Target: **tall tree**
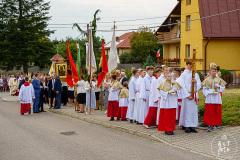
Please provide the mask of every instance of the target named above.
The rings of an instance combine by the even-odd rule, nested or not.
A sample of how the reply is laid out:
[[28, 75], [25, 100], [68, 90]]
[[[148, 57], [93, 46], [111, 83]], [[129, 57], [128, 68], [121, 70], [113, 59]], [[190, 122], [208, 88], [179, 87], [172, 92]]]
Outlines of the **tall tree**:
[[[98, 13], [102, 11], [99, 9], [97, 10], [96, 10], [93, 16], [92, 24], [93, 30], [92, 34], [93, 38], [93, 45], [94, 43], [93, 47], [95, 55], [97, 65], [98, 63], [99, 65], [101, 55], [101, 51], [99, 49], [101, 46], [101, 38], [97, 36], [96, 35], [97, 25], [97, 21], [101, 20], [100, 19], [100, 17], [97, 17]], [[73, 23], [73, 28], [77, 28], [80, 33], [87, 38], [88, 36], [88, 35], [87, 31], [82, 30], [80, 26], [76, 23], [74, 25]]]
[[159, 48], [160, 49], [162, 50], [162, 46], [161, 44], [157, 44], [157, 39], [154, 35], [152, 30], [146, 27], [143, 27], [138, 30], [138, 31], [133, 34], [130, 40], [130, 43], [132, 52], [137, 53], [138, 53], [137, 57], [141, 63], [147, 62], [146, 61], [148, 56], [151, 56], [153, 60], [153, 61], [157, 61], [156, 54]]
[[26, 74], [28, 72], [29, 62], [34, 62], [35, 66], [43, 67], [47, 66], [50, 62], [49, 60], [54, 53], [52, 50], [53, 48], [53, 44], [48, 38], [53, 31], [47, 29], [47, 24], [50, 19], [47, 15], [50, 8], [49, 3], [51, 2], [44, 2], [44, 0], [4, 0], [0, 5], [0, 17], [1, 15], [0, 24], [0, 57], [1, 59], [0, 64], [0, 68], [6, 70], [10, 70], [15, 68], [20, 69], [23, 65], [23, 70]]

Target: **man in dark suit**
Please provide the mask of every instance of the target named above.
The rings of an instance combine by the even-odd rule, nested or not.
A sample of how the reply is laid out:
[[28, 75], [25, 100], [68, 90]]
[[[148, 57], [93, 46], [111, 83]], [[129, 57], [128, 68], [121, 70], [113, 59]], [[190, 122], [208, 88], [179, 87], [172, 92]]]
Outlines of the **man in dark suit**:
[[43, 85], [44, 77], [42, 76], [38, 79], [40, 80], [39, 83], [40, 81], [40, 86], [42, 86], [43, 88], [41, 88], [40, 95], [39, 109], [40, 112], [47, 112], [45, 111], [44, 111], [43, 106], [44, 96], [45, 98], [44, 89], [45, 89], [44, 86]]
[[42, 87], [44, 86], [40, 86], [39, 79], [39, 74], [35, 74], [35, 78], [33, 79], [32, 84], [34, 89], [35, 97], [33, 104], [33, 113], [39, 113], [38, 109], [39, 110], [40, 91], [40, 89], [44, 88]]
[[53, 78], [49, 80], [48, 85], [48, 94], [51, 101], [50, 104], [50, 108], [49, 108], [50, 110], [53, 106], [53, 104], [55, 108], [55, 100], [56, 96], [54, 92], [54, 84], [55, 80], [54, 75], [51, 75], [51, 78]]
[[25, 83], [25, 79], [24, 78], [20, 81], [19, 86], [19, 90], [20, 90], [22, 85]]
[[125, 72], [121, 72], [120, 78], [121, 76], [120, 83], [123, 85], [124, 82], [128, 80], [127, 79], [125, 75]]
[[60, 109], [61, 107], [61, 99], [62, 85], [60, 78], [56, 75], [58, 74], [54, 74], [55, 81], [54, 86], [54, 92], [56, 95], [56, 107], [53, 109]]

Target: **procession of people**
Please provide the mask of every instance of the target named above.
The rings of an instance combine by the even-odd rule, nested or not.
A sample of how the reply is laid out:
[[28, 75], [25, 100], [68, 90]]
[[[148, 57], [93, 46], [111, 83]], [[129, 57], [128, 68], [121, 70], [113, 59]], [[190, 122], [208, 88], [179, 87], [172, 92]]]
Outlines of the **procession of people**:
[[[226, 82], [220, 78], [218, 72], [216, 63], [211, 65], [208, 77], [201, 83], [198, 73], [195, 73], [195, 78], [192, 78], [192, 63], [188, 61], [185, 68], [177, 68], [170, 72], [172, 69], [167, 66], [147, 66], [146, 69], [138, 69], [132, 68], [132, 76], [127, 80], [125, 70], [115, 70], [115, 73], [106, 75], [105, 79], [100, 87], [98, 87], [98, 75], [94, 74], [91, 78], [89, 74], [85, 80], [84, 75], [80, 75], [78, 83], [73, 82], [73, 87], [70, 87], [66, 82], [62, 82], [58, 75], [54, 73], [52, 75], [39, 73], [28, 76], [21, 74], [17, 77], [13, 75], [7, 80], [6, 76], [2, 75], [0, 80], [4, 92], [6, 84], [9, 89], [11, 95], [19, 95], [19, 99], [21, 103], [21, 107], [20, 112], [22, 116], [25, 113], [31, 114], [31, 103], [33, 103], [32, 108], [33, 113], [45, 112], [43, 105], [48, 104], [50, 109], [60, 109], [62, 104], [71, 107], [75, 103], [77, 104], [76, 109], [78, 113], [93, 114], [93, 110], [99, 110], [99, 99], [102, 98], [100, 106], [106, 109], [107, 116], [112, 121], [127, 121], [141, 125], [147, 129], [158, 127], [158, 131], [164, 131], [166, 135], [174, 135], [175, 127], [177, 123], [187, 133], [197, 133], [196, 127], [199, 125], [198, 118], [198, 92], [203, 86], [203, 93], [206, 98], [205, 105], [205, 111], [203, 121], [208, 126], [207, 131], [215, 130], [219, 130], [222, 123], [221, 96], [225, 88]], [[194, 83], [194, 96], [191, 95], [192, 85]], [[100, 97], [103, 92], [104, 96]]]

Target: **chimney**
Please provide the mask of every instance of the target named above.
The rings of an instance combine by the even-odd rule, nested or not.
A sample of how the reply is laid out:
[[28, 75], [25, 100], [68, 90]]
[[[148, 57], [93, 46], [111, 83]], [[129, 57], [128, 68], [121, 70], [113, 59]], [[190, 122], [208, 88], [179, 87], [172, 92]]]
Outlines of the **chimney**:
[[116, 37], [116, 41], [119, 41], [119, 37]]

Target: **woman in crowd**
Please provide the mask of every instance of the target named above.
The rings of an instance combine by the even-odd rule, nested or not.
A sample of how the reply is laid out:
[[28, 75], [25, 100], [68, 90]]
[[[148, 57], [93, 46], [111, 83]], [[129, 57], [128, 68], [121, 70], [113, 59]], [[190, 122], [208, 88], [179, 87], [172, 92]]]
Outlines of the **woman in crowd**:
[[94, 92], [95, 90], [96, 104], [96, 108], [95, 106], [94, 110], [99, 110], [99, 97], [101, 89], [100, 86], [98, 89], [97, 86], [98, 83], [97, 74], [94, 74], [93, 76], [93, 80], [95, 83]]
[[84, 80], [84, 76], [82, 74], [79, 78], [79, 81], [76, 83], [73, 82], [75, 87], [76, 85], [77, 87], [77, 103], [78, 101], [77, 112], [80, 113], [84, 113], [86, 101], [86, 91], [85, 87], [86, 83]]
[[[86, 116], [88, 113], [88, 109], [90, 112], [90, 114], [92, 114], [92, 110], [96, 107], [96, 99], [94, 89], [96, 85], [94, 81], [90, 82], [91, 80], [89, 79], [91, 79], [90, 75], [88, 75], [87, 80], [85, 87], [86, 91]], [[91, 107], [90, 104], [90, 89], [91, 91]], [[91, 86], [90, 84], [91, 82]]]
[[5, 76], [5, 75], [2, 76], [3, 84], [3, 91], [6, 92], [8, 87], [8, 82], [6, 77]]
[[110, 75], [106, 75], [106, 79], [104, 80], [103, 85], [105, 93], [104, 108], [108, 109], [107, 108], [108, 104], [109, 88], [111, 83], [111, 79]]
[[69, 102], [68, 106], [71, 107], [73, 105], [74, 93], [74, 87], [72, 87], [68, 86], [68, 102]]

